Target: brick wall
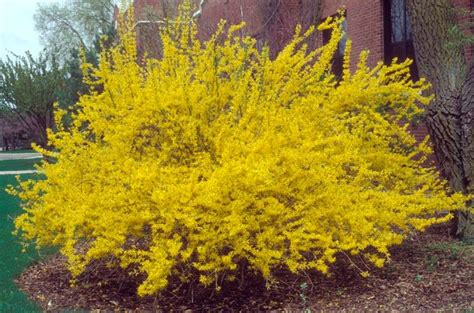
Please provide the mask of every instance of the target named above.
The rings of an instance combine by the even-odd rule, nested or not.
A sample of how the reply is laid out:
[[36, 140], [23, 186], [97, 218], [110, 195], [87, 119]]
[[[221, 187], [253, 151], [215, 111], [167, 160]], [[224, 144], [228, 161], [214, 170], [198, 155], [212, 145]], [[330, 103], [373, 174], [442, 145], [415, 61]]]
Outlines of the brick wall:
[[316, 23], [316, 19], [315, 0], [208, 0], [206, 4], [199, 22], [199, 34], [200, 38], [205, 39], [215, 31], [217, 23], [222, 19], [228, 20], [228, 24], [238, 24], [242, 22], [246, 23], [243, 33], [255, 37], [259, 42], [259, 44], [267, 43], [270, 47], [271, 52], [273, 56], [285, 46], [288, 41], [293, 37], [295, 27], [298, 23], [303, 24], [304, 30], [310, 25]]
[[[353, 48], [351, 58], [355, 61], [362, 50], [368, 49], [370, 53], [368, 63], [372, 66], [384, 59], [383, 10], [383, 0], [324, 0], [320, 12], [318, 12], [317, 0], [207, 0], [200, 18], [199, 29], [199, 37], [204, 40], [215, 31], [217, 23], [222, 19], [228, 20], [228, 24], [237, 24], [244, 21], [247, 25], [243, 32], [269, 44], [273, 55], [280, 51], [291, 38], [296, 24], [302, 24], [304, 29], [311, 25], [318, 23], [317, 17], [324, 18], [336, 14], [339, 9], [346, 9], [347, 28], [348, 36], [352, 40]], [[181, 1], [175, 0], [135, 0], [134, 5], [137, 19], [148, 19], [152, 11], [157, 16], [163, 17], [164, 15], [173, 14], [177, 5]], [[157, 32], [156, 25], [142, 25], [138, 31], [144, 34], [138, 36], [138, 46], [145, 50], [145, 46], [150, 46], [150, 42]], [[455, 6], [471, 9], [471, 0], [452, 0]], [[322, 43], [322, 39], [320, 35], [309, 42], [312, 48]], [[468, 60], [472, 58], [473, 52], [472, 47], [465, 51]], [[192, 0], [196, 6], [199, 0]]]
[[222, 20], [226, 20], [228, 25], [240, 24], [240, 23], [245, 22], [246, 26], [243, 31], [246, 34], [251, 36], [258, 37], [263, 26], [262, 23], [263, 18], [257, 4], [256, 5], [254, 0], [208, 0], [206, 3], [201, 16], [199, 19], [199, 37], [202, 39], [206, 39], [215, 32], [218, 23]]
[[347, 26], [347, 33], [352, 42], [352, 50], [351, 54], [352, 66], [353, 69], [360, 53], [364, 50], [370, 50], [368, 62], [369, 66], [373, 66], [379, 61], [384, 59], [383, 13], [383, 6], [381, 0], [333, 0], [331, 1], [325, 1], [322, 10], [321, 18], [325, 18], [332, 15], [336, 14], [339, 9], [345, 9]]
[[[470, 0], [452, 0], [453, 5], [458, 8], [471, 11], [474, 10], [472, 6], [472, 1]], [[472, 45], [469, 47], [465, 47], [464, 51], [467, 63], [471, 60], [474, 55], [474, 46]], [[459, 14], [458, 12], [458, 22], [462, 25], [467, 25], [468, 22], [469, 24], [469, 15], [463, 14]], [[472, 36], [472, 28], [470, 29], [464, 26], [463, 28], [467, 34], [471, 34]], [[471, 23], [474, 23], [474, 21], [471, 20]]]
[[[279, 2], [267, 0], [267, 5], [263, 10], [265, 13], [265, 32], [263, 37], [266, 42], [268, 42], [273, 57], [280, 51], [281, 51], [294, 35], [295, 28], [299, 23], [302, 27], [303, 32], [310, 26], [318, 24], [318, 1], [314, 0], [283, 0]], [[314, 49], [318, 44], [316, 34], [307, 40], [309, 47]], [[281, 4], [277, 7], [268, 5], [270, 3], [274, 3], [276, 2]]]
[[[160, 57], [162, 52], [161, 41], [159, 35], [160, 27], [164, 26], [159, 22], [168, 18], [172, 18], [177, 15], [178, 7], [181, 2], [180, 0], [135, 0], [133, 3], [136, 23], [137, 39], [137, 46], [139, 54], [142, 55], [146, 52], [148, 56], [155, 57]], [[192, 2], [196, 7], [200, 0], [192, 0]]]

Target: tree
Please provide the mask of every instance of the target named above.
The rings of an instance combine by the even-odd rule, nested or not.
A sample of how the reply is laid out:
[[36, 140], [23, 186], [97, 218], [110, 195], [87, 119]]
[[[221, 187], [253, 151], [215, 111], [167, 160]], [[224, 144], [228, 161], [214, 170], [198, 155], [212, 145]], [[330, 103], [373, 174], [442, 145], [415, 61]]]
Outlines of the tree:
[[[40, 245], [58, 245], [67, 258], [70, 271], [76, 277], [94, 260], [107, 258], [109, 264], [116, 264], [145, 278], [138, 288], [139, 295], [151, 295], [165, 288], [171, 275], [186, 281], [198, 279], [205, 286], [233, 277], [247, 266], [271, 281], [272, 273], [283, 268], [296, 272], [313, 269], [326, 273], [340, 255], [359, 255], [380, 268], [390, 256], [388, 248], [400, 243], [415, 231], [450, 218], [436, 212], [462, 207], [466, 198], [459, 194], [448, 194], [435, 169], [422, 167], [428, 149], [424, 143], [418, 145], [402, 122], [421, 111], [417, 104], [427, 104], [431, 98], [422, 93], [427, 87], [424, 81], [413, 82], [409, 76], [409, 61], [386, 66], [381, 63], [371, 70], [366, 65], [367, 53], [362, 54], [355, 73], [349, 71], [350, 41], [346, 46], [343, 77], [339, 84], [331, 71], [331, 60], [342, 37], [341, 21], [328, 20], [319, 29], [332, 28], [332, 39], [318, 51], [308, 51], [305, 42], [315, 28], [302, 33], [300, 28], [291, 42], [272, 60], [268, 48], [257, 49], [255, 38], [239, 35], [239, 26], [226, 27], [221, 23], [216, 34], [203, 44], [196, 37], [196, 27], [190, 12], [162, 31], [163, 55], [161, 59], [147, 59], [145, 65], [137, 59], [136, 39], [132, 32], [123, 32], [120, 45], [103, 52], [98, 67], [87, 77], [92, 89], [99, 85], [102, 91], [81, 97], [72, 126], [65, 130], [60, 124], [50, 138], [55, 152], [41, 151], [58, 161], [40, 165], [47, 179], [22, 182], [19, 191], [25, 212], [15, 222], [24, 237]], [[64, 112], [59, 110], [56, 119], [60, 120]]]
[[41, 39], [44, 45], [50, 52], [59, 53], [62, 59], [66, 59], [73, 50], [88, 49], [92, 48], [99, 38], [104, 36], [114, 37], [114, 13], [115, 5], [113, 0], [68, 0], [63, 2], [43, 3], [38, 4], [38, 9], [34, 16], [36, 29], [39, 31]]
[[31, 138], [37, 142], [40, 146], [46, 146], [47, 142], [47, 129], [53, 127], [53, 105], [58, 99], [58, 95], [64, 83], [63, 74], [54, 58], [50, 56], [41, 55], [36, 59], [27, 52], [25, 56], [16, 56], [13, 58], [7, 57], [7, 60], [0, 60], [0, 113], [7, 119], [20, 123], [28, 132]]
[[[456, 17], [450, 0], [408, 0], [407, 6], [412, 25], [416, 59], [421, 75], [427, 78], [432, 84], [432, 90], [436, 96], [431, 105], [427, 108], [426, 121], [434, 146], [434, 150], [443, 174], [449, 181], [451, 188], [455, 191], [474, 195], [474, 58], [467, 65], [462, 46], [449, 44], [453, 41], [452, 30], [456, 22]], [[470, 241], [474, 240], [474, 220], [472, 214], [468, 211], [459, 211], [456, 216], [456, 234], [466, 240]]]
[[115, 39], [115, 33], [114, 16], [116, 8], [114, 0], [68, 0], [60, 2], [38, 4], [38, 8], [34, 17], [36, 24], [36, 29], [40, 32], [40, 36], [44, 46], [49, 53], [55, 55], [59, 60], [65, 75], [64, 83], [58, 94], [58, 102], [61, 108], [70, 107], [77, 102], [80, 96], [89, 93], [88, 86], [84, 83], [81, 66], [84, 61], [96, 65], [98, 61], [98, 53], [105, 47], [111, 47]]

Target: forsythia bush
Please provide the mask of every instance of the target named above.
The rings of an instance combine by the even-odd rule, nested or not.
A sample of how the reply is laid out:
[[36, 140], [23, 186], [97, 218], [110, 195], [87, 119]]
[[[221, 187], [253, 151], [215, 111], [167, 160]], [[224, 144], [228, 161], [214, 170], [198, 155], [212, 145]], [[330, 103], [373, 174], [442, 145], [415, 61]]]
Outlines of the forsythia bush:
[[140, 295], [152, 294], [167, 286], [168, 278], [174, 274], [189, 280], [185, 273], [198, 272], [204, 285], [225, 274], [230, 278], [243, 262], [269, 279], [276, 268], [284, 267], [294, 272], [310, 269], [326, 272], [339, 254], [361, 255], [378, 267], [389, 259], [388, 247], [401, 243], [409, 233], [446, 220], [451, 216], [440, 217], [435, 212], [463, 207], [464, 197], [458, 194], [448, 195], [434, 168], [421, 167], [429, 150], [424, 142], [418, 145], [407, 131], [407, 121], [424, 110], [417, 105], [428, 104], [430, 98], [422, 94], [428, 86], [423, 80], [412, 82], [409, 76], [409, 61], [388, 65], [379, 64], [371, 69], [366, 66], [367, 52], [362, 53], [355, 72], [349, 72], [350, 42], [347, 46], [342, 80], [338, 83], [330, 70], [332, 57], [341, 38], [340, 20], [327, 20], [318, 29], [333, 28], [333, 37], [323, 48], [308, 52], [304, 41], [314, 29], [302, 34], [298, 28], [295, 37], [273, 61], [267, 49], [257, 50], [254, 38], [240, 36], [241, 26], [226, 27], [223, 22], [211, 39], [203, 43], [196, 39], [196, 27], [186, 15], [181, 15], [172, 27], [162, 32], [163, 58], [138, 62], [134, 34], [123, 31], [120, 45], [102, 54], [97, 69], [85, 64], [84, 69], [93, 92], [80, 98], [73, 125], [67, 129], [61, 126], [62, 110], [57, 115], [58, 131], [48, 133], [53, 152], [42, 151], [56, 160], [40, 167], [46, 178], [38, 181], [24, 181], [16, 192], [22, 198], [25, 213], [16, 220], [16, 225], [24, 237], [40, 246], [56, 244], [67, 258], [70, 271], [77, 277], [92, 260], [113, 256], [124, 268], [132, 266], [147, 277], [137, 290]]

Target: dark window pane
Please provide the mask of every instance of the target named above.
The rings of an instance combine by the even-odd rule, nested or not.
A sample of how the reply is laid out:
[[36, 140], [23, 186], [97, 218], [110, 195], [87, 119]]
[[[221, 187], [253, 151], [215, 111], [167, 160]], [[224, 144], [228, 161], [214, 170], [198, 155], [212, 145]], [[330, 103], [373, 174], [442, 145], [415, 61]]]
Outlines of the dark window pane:
[[391, 26], [392, 32], [391, 39], [392, 43], [395, 43], [410, 40], [412, 39], [412, 34], [411, 25], [409, 19], [407, 15], [406, 6], [405, 0], [392, 0], [390, 7]]
[[[342, 25], [342, 29], [344, 33], [344, 35], [340, 42], [339, 41], [338, 47], [333, 58], [332, 69], [333, 74], [337, 77], [340, 78], [342, 77], [343, 66], [343, 62], [344, 54], [347, 42], [347, 23], [345, 19]], [[322, 35], [323, 39], [323, 44], [324, 44], [328, 43], [330, 39], [332, 34], [332, 30], [324, 30]]]
[[412, 40], [412, 30], [410, 20], [408, 17], [406, 10], [405, 11], [405, 15], [406, 27], [405, 31], [406, 35], [406, 40]]
[[346, 48], [347, 38], [347, 22], [345, 19], [342, 24], [342, 29], [344, 33], [344, 35], [338, 45], [338, 49], [337, 53], [343, 56]]
[[[409, 58], [415, 61], [415, 53], [413, 43], [411, 26], [406, 8], [406, 0], [385, 0], [385, 15], [386, 22], [384, 27], [386, 44], [385, 47], [385, 60], [389, 62], [396, 57], [400, 62], [408, 58]], [[414, 62], [410, 68], [413, 79], [418, 79], [418, 73], [416, 64]]]
[[322, 31], [324, 32], [323, 33], [322, 35], [323, 39], [323, 43], [324, 45], [328, 43], [331, 37], [331, 33], [332, 33], [330, 29], [326, 29]]
[[391, 30], [392, 28], [391, 41], [392, 43], [396, 43], [404, 41], [405, 37], [405, 4], [403, 0], [392, 0], [391, 3], [390, 13], [391, 21]]

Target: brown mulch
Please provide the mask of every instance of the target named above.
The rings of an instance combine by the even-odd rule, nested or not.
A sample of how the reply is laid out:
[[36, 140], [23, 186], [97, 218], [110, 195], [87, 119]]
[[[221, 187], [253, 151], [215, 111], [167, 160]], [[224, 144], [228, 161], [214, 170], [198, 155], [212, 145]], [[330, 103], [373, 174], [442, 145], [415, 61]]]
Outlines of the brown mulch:
[[277, 275], [276, 280], [269, 284], [257, 276], [247, 272], [231, 283], [223, 283], [220, 292], [211, 287], [205, 288], [195, 283], [183, 284], [171, 281], [169, 288], [156, 297], [139, 298], [134, 294], [140, 279], [131, 277], [119, 270], [106, 268], [103, 263], [98, 262], [79, 278], [75, 287], [71, 287], [69, 282], [70, 276], [65, 266], [65, 259], [60, 256], [55, 256], [45, 261], [32, 265], [17, 280], [18, 285], [32, 299], [38, 302], [43, 309], [53, 310], [66, 309], [137, 311], [185, 311], [189, 312], [212, 311], [301, 311], [307, 309], [314, 311], [401, 311], [408, 312], [445, 311], [470, 312], [474, 311], [474, 246], [462, 243], [450, 237], [448, 225], [439, 225], [409, 239], [403, 245], [392, 249], [392, 261], [382, 269], [372, 269], [370, 278], [361, 278], [357, 269], [343, 262], [334, 266], [332, 277], [326, 277], [317, 273], [295, 276], [283, 271]]

